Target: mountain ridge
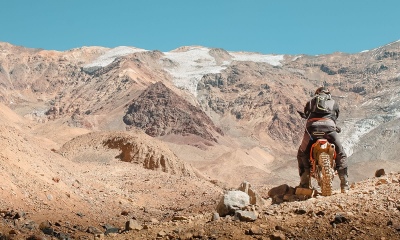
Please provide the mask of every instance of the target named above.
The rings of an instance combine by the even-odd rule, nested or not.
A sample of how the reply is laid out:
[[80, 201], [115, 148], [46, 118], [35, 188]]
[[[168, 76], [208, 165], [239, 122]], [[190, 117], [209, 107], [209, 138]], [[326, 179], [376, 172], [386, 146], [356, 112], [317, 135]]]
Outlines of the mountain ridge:
[[[219, 49], [209, 49], [201, 46], [183, 47], [168, 53], [157, 51], [133, 51], [134, 47], [121, 47], [110, 54], [110, 49], [102, 47], [84, 47], [61, 52], [26, 48], [0, 42], [0, 147], [0, 174], [3, 180], [0, 184], [0, 236], [36, 234], [40, 237], [52, 230], [58, 236], [67, 232], [75, 237], [93, 235], [110, 231], [110, 225], [123, 226], [125, 222], [135, 219], [139, 222], [138, 231], [126, 233], [138, 238], [255, 238], [253, 236], [291, 238], [315, 238], [323, 232], [327, 238], [340, 239], [353, 236], [363, 238], [398, 237], [398, 210], [398, 166], [400, 95], [400, 73], [397, 66], [400, 58], [400, 41], [368, 51], [355, 54], [336, 53], [318, 56], [298, 55], [259, 55], [252, 53], [234, 53]], [[334, 196], [278, 205], [269, 205], [257, 208], [258, 217], [255, 223], [240, 222], [230, 217], [210, 222], [211, 215], [223, 193], [247, 181], [269, 202], [268, 191], [275, 186], [285, 184], [296, 186], [298, 182], [296, 152], [304, 127], [304, 121], [297, 113], [320, 85], [327, 86], [342, 108], [338, 123], [343, 130], [340, 136], [349, 155], [349, 176], [352, 186], [349, 194], [342, 195], [335, 192]], [[128, 114], [131, 119], [147, 118], [152, 120], [134, 127], [123, 121]], [[354, 222], [332, 225], [336, 215], [344, 211], [342, 215]], [[384, 177], [370, 179], [378, 168], [384, 168], [388, 173]], [[145, 134], [147, 127], [155, 133], [153, 138]], [[128, 111], [133, 106], [143, 107], [140, 111]], [[100, 58], [108, 62], [97, 61], [100, 66], [89, 65]], [[338, 189], [338, 180], [335, 176], [334, 185]], [[96, 228], [104, 225], [105, 232]], [[163, 86], [156, 92], [154, 86]], [[184, 133], [183, 129], [196, 129]], [[150, 108], [158, 109], [153, 114]], [[316, 220], [320, 226], [313, 225]], [[358, 201], [364, 202], [365, 208]]]
[[[122, 116], [126, 113], [129, 102], [136, 98], [152, 84], [160, 81], [194, 106], [198, 107], [208, 115], [217, 127], [228, 133], [220, 142], [225, 142], [229, 148], [230, 137], [236, 137], [237, 147], [245, 149], [260, 146], [282, 163], [294, 157], [304, 124], [296, 113], [311, 96], [315, 88], [323, 84], [330, 88], [334, 97], [339, 101], [342, 113], [338, 122], [343, 128], [342, 136], [345, 148], [351, 158], [360, 138], [387, 121], [395, 121], [399, 111], [397, 91], [399, 74], [396, 64], [399, 57], [399, 41], [375, 49], [356, 54], [336, 53], [316, 56], [300, 55], [266, 55], [253, 53], [229, 52], [222, 49], [210, 49], [200, 46], [181, 47], [170, 52], [151, 51], [129, 47], [106, 48], [100, 47], [86, 47], [60, 52], [20, 48], [8, 44], [2, 47], [0, 81], [4, 87], [1, 93], [2, 101], [23, 115], [42, 121], [64, 120], [70, 126], [98, 130], [123, 130], [127, 127], [122, 120]], [[106, 64], [101, 63], [94, 72], [87, 72], [84, 68], [104, 56], [115, 60]], [[294, 144], [289, 149], [284, 147], [288, 141]], [[383, 97], [389, 100], [375, 101]], [[390, 101], [388, 106], [384, 105], [385, 101]], [[12, 53], [17, 48], [18, 55]], [[182, 142], [175, 137], [175, 142]], [[32, 104], [34, 107], [23, 106]], [[390, 149], [382, 151], [394, 151]]]

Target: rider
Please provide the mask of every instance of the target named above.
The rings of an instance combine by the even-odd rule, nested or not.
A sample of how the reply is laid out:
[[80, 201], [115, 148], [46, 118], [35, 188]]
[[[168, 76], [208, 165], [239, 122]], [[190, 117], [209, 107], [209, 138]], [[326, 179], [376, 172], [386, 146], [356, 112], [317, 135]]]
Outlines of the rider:
[[304, 110], [304, 114], [307, 119], [306, 127], [301, 145], [299, 147], [297, 155], [300, 179], [300, 187], [306, 188], [310, 188], [310, 170], [309, 151], [311, 138], [309, 133], [317, 131], [325, 132], [328, 133], [324, 136], [327, 140], [335, 145], [336, 153], [336, 157], [335, 161], [340, 181], [341, 191], [342, 193], [346, 193], [349, 189], [347, 167], [347, 157], [341, 144], [337, 132], [336, 121], [339, 116], [339, 104], [331, 98], [330, 91], [324, 87], [320, 87], [315, 91], [315, 95], [324, 94], [328, 95], [328, 100], [326, 100], [326, 105], [328, 110], [327, 113], [318, 113], [314, 111], [316, 102], [315, 97], [306, 103]]

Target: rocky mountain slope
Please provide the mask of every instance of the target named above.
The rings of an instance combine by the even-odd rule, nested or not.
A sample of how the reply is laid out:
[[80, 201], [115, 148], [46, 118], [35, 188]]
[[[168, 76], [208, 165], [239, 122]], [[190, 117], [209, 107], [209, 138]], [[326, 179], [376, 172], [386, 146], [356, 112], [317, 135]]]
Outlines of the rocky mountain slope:
[[[240, 163], [242, 171], [248, 169], [244, 175], [250, 176], [254, 171], [265, 176], [257, 182], [286, 181], [283, 170], [297, 168], [293, 162], [304, 123], [296, 113], [312, 94], [316, 87], [323, 85], [328, 86], [342, 107], [339, 122], [343, 130], [341, 137], [349, 157], [350, 165], [354, 164], [354, 180], [363, 179], [362, 175], [375, 160], [383, 161], [386, 167], [395, 167], [392, 156], [396, 151], [398, 142], [397, 125], [399, 110], [399, 70], [397, 65], [400, 50], [398, 41], [381, 47], [355, 54], [336, 53], [318, 56], [261, 55], [256, 53], [230, 52], [220, 49], [210, 49], [198, 46], [182, 47], [170, 52], [151, 51], [132, 47], [121, 47], [110, 49], [99, 47], [85, 47], [62, 52], [23, 48], [5, 43], [1, 44], [0, 66], [1, 100], [20, 115], [42, 122], [63, 121], [69, 126], [91, 130], [127, 130], [135, 120], [136, 127], [167, 142], [176, 154], [183, 160], [206, 170], [206, 174], [218, 173], [218, 168], [205, 169], [220, 162], [232, 162], [231, 167], [239, 164], [231, 155], [246, 154], [259, 165]], [[169, 106], [162, 111], [158, 105], [157, 114], [151, 117], [144, 115], [153, 99], [147, 95], [154, 83], [162, 83], [173, 98], [173, 102], [163, 102]], [[184, 111], [202, 114], [202, 118], [182, 118], [181, 103], [185, 103]], [[237, 186], [238, 181], [221, 176], [220, 180]], [[196, 150], [196, 157], [185, 154]], [[132, 107], [143, 110], [132, 113]], [[367, 140], [377, 138], [381, 141], [371, 142]], [[273, 168], [275, 175], [269, 174]], [[194, 147], [204, 150], [198, 152]]]
[[154, 137], [169, 135], [173, 134], [185, 136], [191, 134], [212, 142], [217, 142], [217, 139], [212, 135], [216, 134], [223, 135], [223, 132], [215, 126], [211, 119], [200, 109], [192, 105], [169, 89], [162, 82], [157, 82], [157, 83], [150, 85], [141, 95], [134, 99], [123, 118], [124, 123], [130, 126], [141, 129], [147, 134]]
[[[168, 52], [152, 51], [130, 47], [107, 48], [99, 47], [84, 47], [63, 52], [26, 48], [0, 42], [0, 176], [1, 234], [9, 237], [34, 235], [39, 238], [56, 237], [63, 240], [61, 233], [78, 238], [114, 231], [117, 239], [126, 221], [134, 219], [137, 230], [124, 233], [140, 239], [165, 238], [278, 238], [313, 239], [323, 233], [325, 238], [341, 239], [352, 238], [359, 239], [398, 238], [399, 154], [400, 73], [398, 68], [400, 45], [399, 41], [375, 49], [355, 54], [336, 53], [318, 56], [265, 55], [256, 53], [234, 52], [197, 46], [184, 47]], [[258, 219], [253, 223], [240, 222], [230, 217], [211, 221], [212, 214], [224, 191], [248, 180], [266, 200], [268, 189], [281, 184], [295, 186], [298, 182], [296, 152], [305, 122], [296, 113], [320, 85], [328, 86], [342, 108], [338, 124], [342, 127], [341, 139], [349, 156], [350, 177], [353, 187], [349, 194], [276, 205], [257, 206]], [[393, 173], [381, 179], [369, 179], [379, 167]], [[336, 223], [335, 216], [340, 213], [347, 221]]]

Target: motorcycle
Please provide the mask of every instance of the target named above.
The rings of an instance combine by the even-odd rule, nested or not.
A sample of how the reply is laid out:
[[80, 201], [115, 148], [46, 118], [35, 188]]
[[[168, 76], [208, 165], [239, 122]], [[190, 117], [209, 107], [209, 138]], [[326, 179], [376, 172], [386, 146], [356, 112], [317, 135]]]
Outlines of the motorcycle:
[[[336, 156], [335, 145], [331, 143], [324, 137], [327, 133], [325, 132], [313, 132], [309, 133], [312, 140], [309, 145], [308, 148], [310, 164], [310, 177], [315, 179], [320, 187], [322, 196], [328, 196], [332, 195], [332, 185], [335, 174], [335, 170], [336, 166], [335, 160]], [[308, 119], [307, 117], [303, 112], [298, 112], [302, 118]], [[340, 133], [340, 128], [336, 127], [336, 132]], [[311, 186], [311, 182], [309, 185]]]

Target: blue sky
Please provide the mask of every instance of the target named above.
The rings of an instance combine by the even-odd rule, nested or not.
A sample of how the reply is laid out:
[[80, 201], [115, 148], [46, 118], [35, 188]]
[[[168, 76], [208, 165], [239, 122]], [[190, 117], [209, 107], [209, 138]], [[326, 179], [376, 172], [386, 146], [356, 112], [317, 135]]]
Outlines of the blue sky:
[[198, 45], [234, 51], [260, 52], [266, 54], [329, 54], [337, 51], [351, 53], [372, 49], [400, 39], [400, 0], [232, 0], [62, 0], [0, 0], [0, 41], [31, 48], [39, 48], [62, 51], [83, 46], [102, 46], [106, 47], [129, 46], [152, 50], [169, 51], [181, 46]]

